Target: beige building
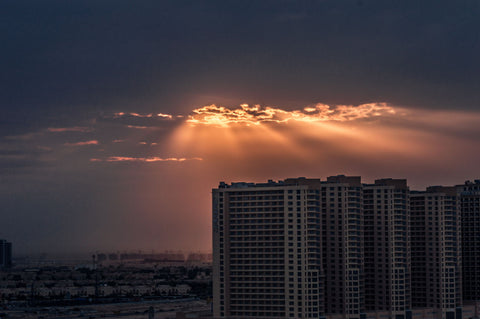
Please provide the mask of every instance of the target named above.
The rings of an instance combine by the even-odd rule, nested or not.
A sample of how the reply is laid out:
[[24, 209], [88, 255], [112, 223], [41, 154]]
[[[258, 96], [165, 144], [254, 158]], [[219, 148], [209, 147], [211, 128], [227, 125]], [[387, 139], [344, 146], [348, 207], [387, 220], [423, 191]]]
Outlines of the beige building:
[[410, 292], [410, 278], [411, 274], [409, 228], [410, 215], [409, 198], [409, 190], [406, 179], [381, 179], [372, 184], [364, 185], [363, 189], [364, 203], [364, 220], [365, 230], [364, 234], [365, 264], [365, 302], [367, 311], [387, 311], [391, 319], [404, 315], [406, 310], [411, 309]]
[[328, 177], [326, 182], [322, 182], [321, 192], [323, 253], [323, 266], [325, 270], [325, 314], [342, 314], [344, 318], [359, 318], [360, 314], [365, 311], [364, 286], [363, 216], [363, 191], [360, 177], [349, 177], [341, 175]]
[[213, 307], [214, 317], [231, 318], [317, 318], [323, 314], [323, 274], [321, 262], [320, 213], [319, 209], [320, 189], [320, 180], [291, 179], [280, 182], [270, 182], [261, 184], [245, 183], [220, 184], [219, 188], [213, 190], [213, 275], [214, 279], [213, 288], [214, 300]]
[[214, 316], [233, 318], [256, 317], [281, 318], [317, 318], [326, 313], [341, 313], [346, 318], [360, 318], [360, 313], [364, 311], [362, 186], [360, 177], [333, 176], [322, 182], [318, 179], [301, 178], [260, 184], [244, 183], [220, 184], [219, 188], [213, 190], [213, 238]]
[[415, 308], [428, 307], [436, 310], [436, 318], [450, 318], [455, 312], [456, 308], [462, 305], [461, 253], [460, 208], [460, 203], [455, 187], [432, 186], [427, 188], [426, 192], [412, 192], [410, 196], [411, 206], [411, 225], [412, 265], [412, 306]]
[[[373, 184], [362, 184], [360, 176], [329, 176], [327, 180], [299, 178], [267, 183], [221, 183], [212, 193], [213, 231], [213, 314], [215, 318], [319, 318], [364, 319], [370, 316], [395, 319], [411, 318], [412, 314], [440, 319], [460, 319], [462, 301], [460, 207], [460, 200], [454, 187], [430, 187], [424, 192], [410, 191], [405, 179], [379, 179]], [[426, 311], [411, 312], [416, 309], [431, 309]]]

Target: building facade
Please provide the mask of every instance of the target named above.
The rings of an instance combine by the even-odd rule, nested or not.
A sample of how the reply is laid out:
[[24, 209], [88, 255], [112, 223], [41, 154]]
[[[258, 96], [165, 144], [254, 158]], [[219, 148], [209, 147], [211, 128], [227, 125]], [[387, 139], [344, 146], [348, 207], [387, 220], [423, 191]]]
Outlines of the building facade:
[[390, 318], [403, 317], [406, 310], [411, 309], [410, 290], [411, 270], [409, 230], [410, 214], [409, 189], [405, 179], [381, 179], [372, 184], [364, 185], [363, 189], [364, 199], [364, 222], [365, 226], [364, 235], [365, 241], [364, 245], [365, 255], [365, 288], [366, 310], [371, 311], [388, 311]]
[[411, 205], [411, 224], [412, 234], [411, 238], [412, 252], [412, 307], [430, 307], [437, 310], [440, 318], [447, 318], [454, 314], [457, 307], [462, 306], [462, 282], [461, 235], [460, 202], [455, 187], [432, 186], [427, 188], [426, 192], [412, 192], [410, 197]]
[[463, 185], [457, 185], [457, 192], [460, 197], [462, 217], [461, 215], [462, 240], [462, 266], [463, 288], [463, 300], [470, 301], [480, 300], [480, 179], [473, 182], [468, 181]]
[[[429, 187], [425, 192], [410, 191], [406, 179], [380, 179], [371, 184], [362, 184], [360, 176], [330, 176], [326, 180], [299, 178], [263, 183], [222, 183], [212, 191], [213, 243], [213, 313], [215, 318], [322, 318], [363, 319], [366, 313], [376, 312], [393, 319], [409, 318], [415, 309], [431, 309], [431, 317], [437, 319], [457, 319], [462, 302], [462, 230], [461, 207], [464, 212], [463, 226], [469, 230], [463, 234], [464, 242], [480, 235], [480, 181], [462, 187]], [[478, 241], [463, 247], [464, 254], [470, 259], [463, 265], [464, 272], [470, 272], [472, 300], [477, 300], [475, 291], [480, 285], [480, 256], [480, 236]]]
[[325, 271], [325, 308], [327, 314], [343, 314], [345, 318], [359, 318], [360, 313], [365, 311], [364, 277], [363, 224], [363, 191], [360, 177], [333, 176], [326, 179], [328, 180], [320, 185], [322, 194], [321, 201], [322, 209], [323, 267]]
[[[222, 317], [317, 318], [326, 314], [341, 314], [346, 318], [358, 318], [365, 311], [363, 243], [363, 195], [360, 177], [333, 176], [322, 182], [318, 179], [287, 179], [281, 182], [220, 184], [219, 188], [213, 190], [213, 233], [214, 255], [214, 288], [214, 316]], [[265, 260], [269, 254], [275, 252], [273, 260]]]
[[213, 190], [213, 275], [215, 279], [213, 285], [214, 302], [213, 307], [214, 316], [224, 318], [317, 318], [324, 314], [324, 278], [321, 261], [320, 212], [319, 213], [320, 180], [293, 179], [280, 182], [270, 182], [262, 184], [244, 183], [220, 184], [219, 188]]

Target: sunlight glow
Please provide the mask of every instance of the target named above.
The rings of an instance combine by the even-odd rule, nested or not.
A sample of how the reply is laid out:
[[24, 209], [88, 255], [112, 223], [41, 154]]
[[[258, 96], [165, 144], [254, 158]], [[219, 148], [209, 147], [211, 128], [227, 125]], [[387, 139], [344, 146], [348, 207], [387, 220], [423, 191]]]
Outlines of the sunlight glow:
[[[407, 157], [420, 158], [433, 150], [426, 141], [429, 137], [409, 128], [405, 124], [418, 119], [407, 110], [390, 106], [386, 103], [372, 103], [355, 106], [347, 105], [330, 106], [322, 103], [300, 109], [288, 110], [277, 107], [250, 106], [245, 103], [234, 109], [214, 104], [194, 109], [184, 123], [176, 129], [170, 137], [169, 150], [177, 154], [185, 154], [189, 156], [200, 156], [208, 161], [218, 161], [225, 159], [236, 161], [249, 161], [253, 163], [262, 163], [271, 160], [313, 164], [330, 163], [336, 158], [347, 158], [352, 157], [367, 160], [375, 154], [375, 158], [395, 156], [399, 159]], [[422, 137], [422, 141], [410, 138], [415, 134]]]
[[198, 157], [190, 158], [178, 158], [172, 157], [168, 158], [152, 157], [130, 157], [116, 156], [112, 156], [105, 159], [93, 158], [90, 159], [91, 162], [103, 162], [101, 161], [108, 162], [144, 162], [148, 163], [153, 162], [181, 162], [195, 160], [200, 161], [204, 159]]
[[211, 125], [222, 127], [226, 127], [235, 124], [242, 124], [247, 126], [254, 125], [258, 125], [262, 123], [283, 123], [291, 121], [306, 122], [317, 122], [334, 121], [341, 122], [392, 115], [396, 113], [394, 108], [384, 103], [372, 103], [355, 106], [347, 105], [338, 105], [333, 107], [328, 105], [319, 103], [312, 107], [306, 107], [302, 110], [296, 110], [290, 111], [272, 107], [263, 107], [256, 105], [251, 107], [247, 104], [242, 104], [239, 108], [231, 109], [223, 106], [211, 105], [195, 109], [187, 120], [187, 123], [194, 125], [198, 124]]
[[86, 127], [74, 126], [76, 127], [71, 127], [53, 128], [51, 127], [46, 130], [49, 132], [55, 133], [68, 132], [92, 132], [93, 130], [92, 128]]
[[172, 115], [163, 113], [154, 114], [152, 113], [143, 114], [134, 112], [126, 112], [128, 113], [122, 112], [116, 112], [118, 113], [114, 113], [114, 118], [119, 118], [128, 116], [132, 117], [145, 118], [152, 118], [156, 117], [164, 119], [172, 119], [173, 117]]
[[72, 143], [66, 143], [63, 145], [70, 146], [80, 146], [93, 145], [97, 145], [100, 143], [96, 140], [91, 140], [89, 141], [84, 141]]

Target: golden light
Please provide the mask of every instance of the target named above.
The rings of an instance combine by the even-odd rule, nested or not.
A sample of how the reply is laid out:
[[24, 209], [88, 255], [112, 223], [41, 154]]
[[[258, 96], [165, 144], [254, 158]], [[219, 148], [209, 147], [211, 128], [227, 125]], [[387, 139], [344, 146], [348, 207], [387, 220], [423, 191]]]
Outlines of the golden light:
[[184, 123], [178, 127], [171, 136], [168, 147], [170, 153], [190, 157], [198, 156], [205, 159], [205, 165], [230, 167], [232, 172], [240, 167], [248, 172], [249, 167], [257, 172], [261, 167], [267, 168], [275, 164], [279, 172], [286, 167], [309, 167], [310, 171], [316, 167], [325, 167], [332, 171], [336, 171], [351, 167], [369, 167], [373, 170], [381, 166], [387, 171], [393, 167], [409, 167], [414, 163], [427, 167], [437, 162], [454, 162], [455, 149], [468, 148], [471, 143], [461, 137], [465, 128], [474, 127], [480, 122], [480, 114], [434, 112], [430, 110], [417, 110], [394, 107], [384, 103], [369, 103], [356, 106], [348, 105], [331, 106], [319, 103], [315, 105], [293, 110], [288, 110], [276, 107], [251, 106], [243, 104], [235, 108], [213, 105], [204, 106], [193, 110]]
[[282, 123], [292, 121], [308, 122], [347, 121], [376, 117], [395, 114], [395, 110], [385, 103], [372, 103], [355, 106], [340, 105], [335, 107], [320, 103], [312, 107], [306, 107], [302, 110], [294, 110], [290, 111], [268, 106], [263, 108], [258, 105], [251, 107], [247, 104], [240, 105], [241, 108], [231, 109], [221, 106], [212, 105], [206, 106], [193, 110], [186, 123], [194, 125], [198, 124], [213, 125], [224, 127], [235, 124], [254, 125], [271, 122], [276, 123]]
[[[396, 116], [396, 110], [385, 103], [370, 103], [357, 106], [342, 105], [333, 107], [325, 104], [318, 104], [297, 110], [286, 110], [275, 107], [250, 106], [245, 103], [236, 108], [228, 108], [223, 106], [209, 105], [193, 110], [184, 124], [175, 131], [170, 141], [170, 146], [174, 153], [196, 155], [207, 158], [226, 158], [237, 159], [257, 157], [270, 157], [286, 156], [307, 161], [320, 156], [325, 158], [325, 154], [318, 146], [329, 144], [329, 148], [342, 149], [355, 153], [363, 153], [382, 149], [395, 150], [401, 143], [397, 142], [397, 147], [390, 147], [391, 142], [384, 138], [386, 132], [379, 132], [380, 126], [375, 121], [380, 118]], [[400, 145], [404, 150], [409, 145]], [[388, 133], [390, 139], [394, 134]], [[383, 126], [382, 131], [387, 131]]]

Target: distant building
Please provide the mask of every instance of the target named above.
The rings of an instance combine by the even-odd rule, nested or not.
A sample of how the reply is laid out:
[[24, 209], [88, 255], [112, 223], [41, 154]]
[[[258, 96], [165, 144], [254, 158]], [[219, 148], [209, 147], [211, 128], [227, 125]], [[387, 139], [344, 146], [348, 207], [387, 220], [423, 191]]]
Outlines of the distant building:
[[188, 256], [186, 261], [189, 262], [205, 262], [203, 263], [211, 262], [212, 260], [212, 254], [202, 253], [190, 253]]
[[98, 254], [97, 254], [96, 258], [98, 260], [96, 261], [100, 263], [107, 260], [107, 255], [102, 253]]
[[118, 254], [114, 253], [110, 253], [109, 255], [108, 253], [108, 259], [111, 261], [117, 261], [118, 259]]
[[0, 239], [0, 269], [3, 268], [10, 268], [12, 265], [12, 243], [5, 241], [7, 240]]

